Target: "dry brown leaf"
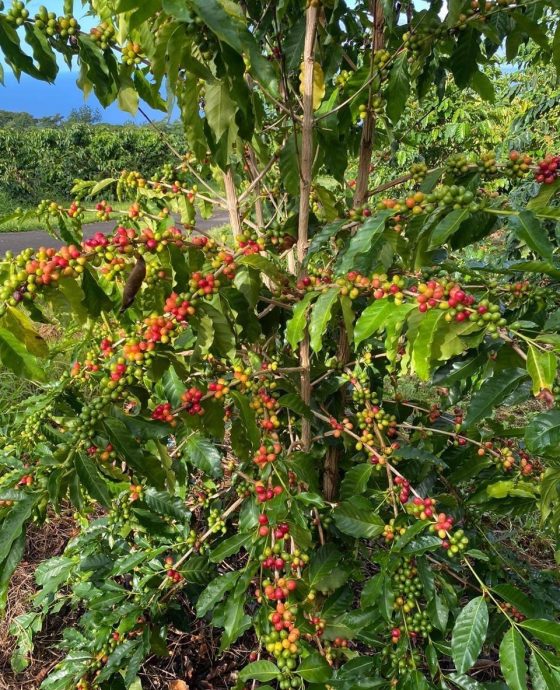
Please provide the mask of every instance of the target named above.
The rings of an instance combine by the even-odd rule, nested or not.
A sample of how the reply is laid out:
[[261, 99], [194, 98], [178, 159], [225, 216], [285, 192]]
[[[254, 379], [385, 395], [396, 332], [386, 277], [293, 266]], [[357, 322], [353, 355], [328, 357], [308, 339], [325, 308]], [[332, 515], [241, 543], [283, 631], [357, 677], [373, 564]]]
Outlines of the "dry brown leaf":
[[169, 690], [190, 690], [189, 685], [188, 685], [182, 680], [174, 680], [169, 682]]

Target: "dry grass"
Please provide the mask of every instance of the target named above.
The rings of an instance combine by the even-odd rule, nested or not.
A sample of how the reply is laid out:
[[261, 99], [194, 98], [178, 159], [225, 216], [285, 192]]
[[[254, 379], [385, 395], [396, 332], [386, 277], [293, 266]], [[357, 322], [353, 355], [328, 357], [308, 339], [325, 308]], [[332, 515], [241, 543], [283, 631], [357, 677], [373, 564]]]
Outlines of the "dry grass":
[[32, 597], [35, 592], [34, 571], [41, 562], [62, 552], [67, 542], [75, 532], [75, 525], [72, 515], [73, 510], [67, 509], [59, 516], [53, 515], [41, 526], [31, 525], [28, 530], [26, 548], [23, 559], [13, 576], [9, 592], [5, 614], [0, 623], [0, 690], [18, 690], [22, 688], [29, 690], [36, 690], [52, 667], [60, 660], [62, 653], [56, 649], [56, 643], [63, 628], [71, 623], [71, 617], [62, 615], [54, 616], [47, 621], [44, 629], [35, 638], [36, 646], [28, 667], [22, 674], [14, 675], [10, 665], [10, 658], [15, 647], [15, 640], [8, 633], [11, 622], [18, 616], [27, 611]]

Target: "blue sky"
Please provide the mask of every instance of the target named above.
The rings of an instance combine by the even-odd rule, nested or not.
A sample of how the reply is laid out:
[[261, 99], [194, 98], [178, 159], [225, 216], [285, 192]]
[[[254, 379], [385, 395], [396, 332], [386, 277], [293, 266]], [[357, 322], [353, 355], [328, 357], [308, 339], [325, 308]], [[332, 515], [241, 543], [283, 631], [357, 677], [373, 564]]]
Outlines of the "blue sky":
[[[63, 60], [59, 60], [60, 71], [54, 84], [46, 84], [22, 74], [19, 84], [8, 67], [5, 71], [5, 87], [0, 86], [0, 110], [28, 112], [34, 116], [39, 117], [59, 114], [67, 117], [73, 108], [78, 108], [86, 103], [93, 108], [98, 108], [105, 123], [120, 124], [133, 120], [131, 115], [122, 111], [114, 104], [105, 110], [101, 107], [93, 94], [86, 101], [81, 90], [76, 86], [77, 72], [75, 66], [73, 71], [69, 71]], [[63, 10], [63, 0], [33, 0], [26, 5], [31, 14], [35, 14], [41, 4], [45, 4], [49, 10], [62, 14]], [[75, 0], [75, 12], [83, 30], [88, 30], [98, 23], [92, 18], [86, 16], [79, 0]], [[152, 111], [145, 105], [146, 110], [157, 119], [162, 119], [166, 114]], [[140, 115], [134, 119], [139, 124], [143, 124], [146, 120]]]

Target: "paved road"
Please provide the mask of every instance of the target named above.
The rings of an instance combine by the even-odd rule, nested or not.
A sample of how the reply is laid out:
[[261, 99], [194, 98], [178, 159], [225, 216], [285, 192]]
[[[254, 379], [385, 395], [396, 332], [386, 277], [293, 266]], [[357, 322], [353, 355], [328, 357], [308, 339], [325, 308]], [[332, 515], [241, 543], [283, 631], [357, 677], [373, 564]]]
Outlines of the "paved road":
[[[11, 250], [16, 254], [29, 247], [36, 249], [42, 246], [59, 248], [63, 243], [55, 239], [47, 233], [42, 231], [28, 231], [26, 232], [16, 232], [0, 233], [0, 256], [4, 254], [6, 251]], [[203, 230], [208, 230], [214, 227], [218, 227], [228, 222], [228, 215], [224, 212], [218, 212], [209, 220], [197, 219], [197, 227]], [[115, 226], [115, 222], [102, 222], [89, 224], [84, 226], [84, 236], [86, 239], [91, 237], [97, 232], [110, 233]]]

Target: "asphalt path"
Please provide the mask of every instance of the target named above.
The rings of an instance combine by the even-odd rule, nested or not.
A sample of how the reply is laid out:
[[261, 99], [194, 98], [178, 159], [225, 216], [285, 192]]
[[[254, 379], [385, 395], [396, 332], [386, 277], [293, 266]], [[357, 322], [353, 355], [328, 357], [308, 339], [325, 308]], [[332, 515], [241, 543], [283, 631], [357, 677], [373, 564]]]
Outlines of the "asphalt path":
[[[10, 249], [16, 254], [27, 248], [51, 247], [58, 248], [65, 243], [57, 240], [46, 232], [42, 231], [26, 231], [24, 232], [12, 232], [0, 233], [0, 256]], [[209, 219], [205, 219], [197, 218], [196, 227], [204, 231], [223, 225], [228, 222], [228, 215], [224, 212], [219, 212]], [[97, 232], [101, 232], [105, 234], [112, 232], [116, 224], [113, 220], [109, 222], [101, 222], [88, 224], [83, 226], [84, 235], [84, 239], [90, 238]]]

